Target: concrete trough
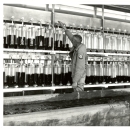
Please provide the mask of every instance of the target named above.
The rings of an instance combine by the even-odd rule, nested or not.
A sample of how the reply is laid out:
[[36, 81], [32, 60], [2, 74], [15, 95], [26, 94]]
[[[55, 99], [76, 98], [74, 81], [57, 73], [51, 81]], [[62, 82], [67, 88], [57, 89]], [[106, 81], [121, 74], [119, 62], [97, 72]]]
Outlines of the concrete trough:
[[4, 116], [4, 126], [130, 126], [130, 110], [129, 105], [124, 102], [122, 102], [117, 104], [118, 103], [99, 105], [94, 105], [90, 106], [78, 107], [64, 109], [60, 109], [48, 111], [35, 112], [31, 113], [24, 114], [8, 115]]

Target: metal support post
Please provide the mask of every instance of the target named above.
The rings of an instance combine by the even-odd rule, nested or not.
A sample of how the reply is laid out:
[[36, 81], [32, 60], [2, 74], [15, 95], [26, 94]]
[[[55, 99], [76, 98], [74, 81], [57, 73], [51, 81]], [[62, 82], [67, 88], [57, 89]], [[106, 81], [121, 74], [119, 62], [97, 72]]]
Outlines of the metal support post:
[[104, 35], [104, 5], [102, 5], [102, 21], [101, 26], [102, 24], [102, 29], [103, 41], [103, 50], [104, 48], [104, 44], [105, 40]]
[[[54, 32], [54, 28], [55, 14], [55, 6], [56, 5], [52, 4], [52, 8], [51, 17], [51, 24], [53, 27], [53, 46], [52, 50], [54, 51], [54, 40], [55, 36]], [[52, 56], [52, 88], [54, 85], [54, 70], [53, 72], [54, 69], [53, 68], [55, 55], [53, 53]], [[51, 92], [52, 94], [52, 91]]]
[[97, 7], [94, 7], [94, 16], [92, 17], [96, 18], [97, 14]]
[[45, 11], [49, 11], [49, 4], [46, 4], [46, 8]]

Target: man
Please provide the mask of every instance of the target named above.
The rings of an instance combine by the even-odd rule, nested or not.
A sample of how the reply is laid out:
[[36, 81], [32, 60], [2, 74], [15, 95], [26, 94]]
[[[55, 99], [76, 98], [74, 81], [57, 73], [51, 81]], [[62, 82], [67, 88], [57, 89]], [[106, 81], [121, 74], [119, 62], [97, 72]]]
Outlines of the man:
[[86, 63], [87, 59], [86, 54], [86, 47], [85, 45], [80, 42], [82, 42], [82, 38], [81, 36], [77, 34], [78, 35], [72, 35], [72, 33], [68, 30], [66, 28], [62, 22], [58, 21], [60, 25], [65, 31], [65, 33], [68, 37], [72, 43], [73, 45], [73, 47], [69, 54], [72, 60], [72, 82], [73, 82], [72, 86], [75, 92], [76, 91], [84, 91], [84, 87], [86, 75]]

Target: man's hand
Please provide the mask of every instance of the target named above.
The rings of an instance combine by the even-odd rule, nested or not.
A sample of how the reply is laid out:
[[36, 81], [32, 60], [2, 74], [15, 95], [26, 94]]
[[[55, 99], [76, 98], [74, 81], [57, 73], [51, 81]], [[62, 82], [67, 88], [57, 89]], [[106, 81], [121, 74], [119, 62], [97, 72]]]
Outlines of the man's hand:
[[64, 26], [65, 24], [60, 21], [58, 21], [58, 22], [63, 29], [66, 30], [66, 27]]
[[73, 39], [73, 34], [66, 28], [67, 27], [63, 25], [65, 24], [60, 21], [58, 21], [59, 25], [64, 29], [66, 35], [67, 35], [69, 39], [72, 43], [74, 46]]
[[72, 86], [74, 88], [78, 87], [77, 86], [77, 83], [73, 83]]

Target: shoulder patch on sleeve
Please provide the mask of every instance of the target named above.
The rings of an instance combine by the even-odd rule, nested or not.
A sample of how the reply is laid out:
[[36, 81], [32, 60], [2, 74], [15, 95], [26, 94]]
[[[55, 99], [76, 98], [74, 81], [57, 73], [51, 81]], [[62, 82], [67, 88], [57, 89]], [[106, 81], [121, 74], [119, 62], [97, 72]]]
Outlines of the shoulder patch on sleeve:
[[83, 55], [79, 54], [78, 57], [79, 59], [83, 59]]

